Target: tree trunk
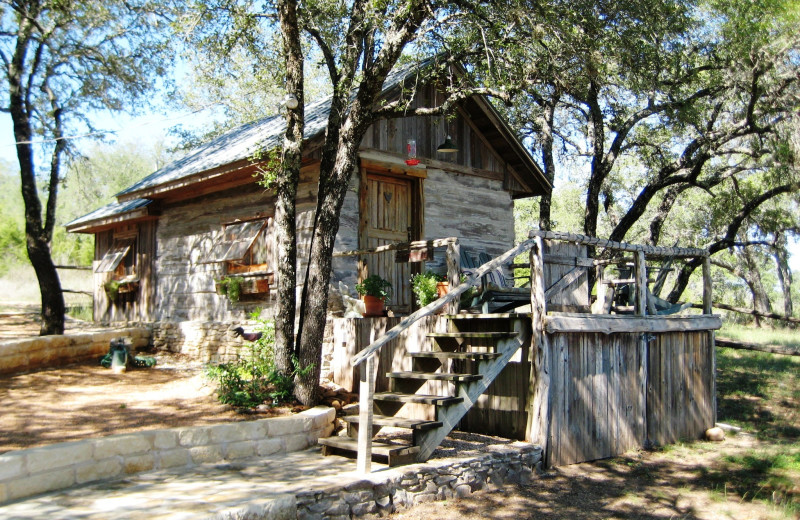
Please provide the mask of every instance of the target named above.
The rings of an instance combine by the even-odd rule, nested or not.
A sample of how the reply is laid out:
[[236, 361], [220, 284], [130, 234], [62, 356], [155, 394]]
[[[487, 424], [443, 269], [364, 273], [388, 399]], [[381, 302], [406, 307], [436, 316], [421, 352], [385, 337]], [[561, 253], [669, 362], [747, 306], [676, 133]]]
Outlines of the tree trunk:
[[792, 272], [788, 263], [788, 253], [785, 246], [786, 242], [785, 233], [779, 232], [776, 238], [776, 246], [774, 252], [774, 258], [776, 263], [778, 279], [781, 287], [784, 303], [784, 314], [787, 316], [793, 316], [793, 305], [791, 293], [792, 280]]
[[282, 0], [277, 2], [284, 47], [284, 56], [286, 67], [286, 90], [297, 98], [297, 107], [292, 109], [287, 107], [287, 126], [284, 137], [280, 169], [276, 181], [276, 226], [278, 246], [278, 259], [277, 305], [275, 321], [275, 365], [280, 373], [289, 374], [292, 370], [292, 357], [295, 343], [294, 330], [296, 311], [297, 250], [296, 233], [296, 196], [300, 173], [304, 124], [303, 56], [297, 17], [297, 0]]
[[[753, 305], [754, 310], [760, 314], [766, 314], [772, 311], [770, 302], [762, 281], [758, 264], [751, 251], [747, 246], [741, 249], [741, 257], [746, 267], [744, 270], [744, 279], [750, 290], [752, 295]], [[761, 327], [761, 322], [759, 315], [755, 314], [755, 320], [756, 326]]]
[[[542, 144], [542, 158], [545, 176], [554, 188], [555, 168], [555, 164], [553, 155], [554, 135], [553, 127], [555, 110], [559, 102], [560, 96], [559, 92], [554, 92], [552, 96], [543, 100], [543, 114], [541, 120], [541, 133], [540, 137]], [[540, 204], [539, 227], [542, 230], [552, 230], [551, 212], [552, 204], [552, 192], [547, 192], [540, 197]]]
[[610, 169], [604, 158], [605, 144], [604, 120], [600, 106], [598, 88], [596, 84], [592, 79], [589, 90], [587, 104], [590, 114], [588, 123], [590, 140], [592, 147], [591, 173], [587, 188], [586, 205], [584, 220], [584, 233], [589, 236], [597, 236], [597, 228], [599, 213], [599, 199], [602, 188]]

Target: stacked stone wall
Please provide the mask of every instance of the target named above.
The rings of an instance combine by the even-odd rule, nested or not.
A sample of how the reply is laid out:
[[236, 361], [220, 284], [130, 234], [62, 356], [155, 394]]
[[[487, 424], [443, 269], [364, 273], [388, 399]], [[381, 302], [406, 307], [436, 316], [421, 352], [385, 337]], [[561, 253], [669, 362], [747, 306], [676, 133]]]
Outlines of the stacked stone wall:
[[45, 336], [4, 341], [0, 342], [0, 374], [18, 373], [92, 359], [99, 358], [108, 353], [111, 340], [117, 338], [128, 338], [134, 350], [146, 347], [150, 344], [151, 333], [149, 327], [130, 327], [97, 332], [89, 332], [76, 334]]

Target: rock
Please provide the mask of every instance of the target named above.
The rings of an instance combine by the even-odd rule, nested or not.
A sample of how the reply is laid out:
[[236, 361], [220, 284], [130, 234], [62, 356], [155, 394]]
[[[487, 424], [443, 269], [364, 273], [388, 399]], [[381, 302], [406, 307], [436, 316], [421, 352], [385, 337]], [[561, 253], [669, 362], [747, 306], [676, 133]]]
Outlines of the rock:
[[724, 441], [725, 437], [725, 433], [723, 429], [719, 427], [713, 427], [706, 430], [705, 435], [706, 440], [718, 442]]

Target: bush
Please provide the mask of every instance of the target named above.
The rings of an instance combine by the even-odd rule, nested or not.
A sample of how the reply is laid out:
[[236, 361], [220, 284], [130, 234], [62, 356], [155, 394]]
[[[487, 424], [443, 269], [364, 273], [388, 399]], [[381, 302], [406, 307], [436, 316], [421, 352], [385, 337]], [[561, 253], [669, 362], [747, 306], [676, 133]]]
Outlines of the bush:
[[421, 308], [438, 299], [437, 287], [437, 283], [445, 281], [444, 276], [435, 273], [431, 271], [428, 271], [414, 275], [411, 279], [412, 291], [416, 298], [417, 303]]
[[274, 321], [259, 318], [260, 309], [256, 309], [250, 317], [258, 322], [257, 331], [262, 333], [261, 338], [249, 344], [249, 355], [234, 362], [208, 366], [206, 370], [206, 376], [218, 384], [217, 397], [221, 403], [231, 405], [237, 408], [253, 408], [263, 404], [276, 405], [292, 401], [294, 386], [294, 377], [310, 370], [314, 365], [300, 369], [298, 360], [293, 358], [293, 370], [289, 375], [278, 372], [274, 363]]

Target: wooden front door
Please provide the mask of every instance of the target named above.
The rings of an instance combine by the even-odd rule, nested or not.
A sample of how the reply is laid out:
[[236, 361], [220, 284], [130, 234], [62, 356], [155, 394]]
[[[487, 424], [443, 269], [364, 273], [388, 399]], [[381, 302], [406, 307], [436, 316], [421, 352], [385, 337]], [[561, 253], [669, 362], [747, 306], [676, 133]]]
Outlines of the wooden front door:
[[[412, 228], [412, 182], [408, 179], [368, 174], [366, 196], [366, 248], [372, 248], [383, 245], [407, 241], [411, 238]], [[367, 270], [368, 275], [377, 274], [391, 282], [394, 292], [393, 297], [385, 303], [388, 307], [398, 312], [411, 312], [411, 302], [410, 280], [411, 272], [409, 263], [396, 263], [394, 251], [366, 256]]]

